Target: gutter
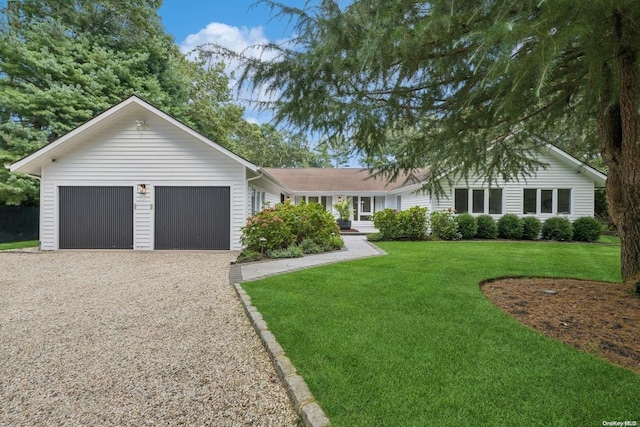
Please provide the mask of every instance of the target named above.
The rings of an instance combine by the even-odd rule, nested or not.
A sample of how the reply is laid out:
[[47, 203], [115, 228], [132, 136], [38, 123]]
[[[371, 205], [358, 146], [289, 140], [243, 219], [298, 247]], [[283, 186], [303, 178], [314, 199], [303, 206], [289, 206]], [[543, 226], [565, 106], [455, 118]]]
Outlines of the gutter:
[[39, 181], [41, 181], [41, 177], [25, 173], [22, 174], [26, 176], [27, 176], [27, 177], [35, 179]]
[[246, 180], [247, 182], [248, 183], [253, 180], [255, 180], [263, 177], [264, 176], [264, 172], [260, 169], [259, 170], [259, 175], [255, 177], [251, 178], [249, 178]]
[[4, 167], [6, 169], [13, 173], [18, 173], [26, 176], [30, 178], [35, 179], [39, 181], [41, 181], [41, 177], [26, 173], [20, 172], [16, 172], [10, 167], [14, 164], [5, 164]]

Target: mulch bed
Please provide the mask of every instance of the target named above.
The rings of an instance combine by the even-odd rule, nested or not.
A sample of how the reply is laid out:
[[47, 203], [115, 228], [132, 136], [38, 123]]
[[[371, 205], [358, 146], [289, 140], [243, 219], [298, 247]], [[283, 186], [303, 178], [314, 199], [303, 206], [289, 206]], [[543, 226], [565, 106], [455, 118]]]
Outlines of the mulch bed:
[[[590, 353], [607, 359], [613, 363], [632, 370], [640, 374], [640, 298], [633, 296], [629, 291], [629, 285], [571, 279], [539, 278], [506, 278], [484, 283], [481, 288], [486, 297], [502, 310], [508, 313], [523, 323], [550, 336]], [[545, 290], [557, 293], [546, 293]]]

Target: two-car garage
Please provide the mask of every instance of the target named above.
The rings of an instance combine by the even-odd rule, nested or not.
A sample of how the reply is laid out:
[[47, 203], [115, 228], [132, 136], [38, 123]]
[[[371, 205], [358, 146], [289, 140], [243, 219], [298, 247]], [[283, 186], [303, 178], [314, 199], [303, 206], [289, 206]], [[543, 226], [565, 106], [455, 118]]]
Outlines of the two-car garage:
[[[152, 210], [153, 224], [153, 249], [179, 249], [230, 250], [231, 217], [230, 202], [230, 188], [225, 186], [158, 186], [153, 188], [154, 202], [147, 206]], [[58, 199], [59, 203], [59, 249], [134, 249], [134, 232], [135, 212], [138, 207], [136, 201], [136, 188], [132, 186], [60, 186]]]
[[11, 170], [40, 178], [40, 246], [42, 250], [72, 249], [183, 250], [238, 250], [242, 248], [241, 235], [250, 210], [249, 181], [263, 178], [259, 167], [212, 141], [160, 110], [133, 95], [32, 154], [11, 165]]

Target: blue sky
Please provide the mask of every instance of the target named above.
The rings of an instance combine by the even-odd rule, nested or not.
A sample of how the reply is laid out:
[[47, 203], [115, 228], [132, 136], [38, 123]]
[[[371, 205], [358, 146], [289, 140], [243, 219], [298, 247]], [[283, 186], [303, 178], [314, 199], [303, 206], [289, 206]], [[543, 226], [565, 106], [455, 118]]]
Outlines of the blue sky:
[[[211, 43], [219, 44], [236, 51], [242, 51], [248, 47], [253, 45], [282, 40], [289, 37], [293, 29], [291, 23], [285, 18], [275, 19], [267, 5], [257, 3], [253, 0], [208, 0], [164, 0], [159, 13], [166, 31], [173, 35], [182, 52], [187, 53], [200, 45]], [[245, 116], [248, 120], [259, 123], [269, 122], [271, 115], [267, 112], [259, 112], [251, 108], [247, 104], [240, 102], [246, 109]], [[239, 98], [265, 99], [259, 92], [238, 94], [234, 92]], [[285, 4], [301, 8], [305, 6], [306, 0], [281, 0]], [[230, 64], [228, 71], [234, 70], [234, 64]]]
[[[287, 20], [271, 19], [270, 10], [262, 4], [255, 4], [255, 0], [232, 0], [228, 2], [223, 0], [164, 0], [159, 12], [166, 30], [175, 37], [177, 43], [182, 44], [189, 35], [197, 34], [213, 23], [223, 24], [240, 29], [259, 31], [267, 38], [271, 40], [280, 39], [288, 35]], [[283, 0], [284, 4], [300, 7], [304, 6], [305, 0]]]

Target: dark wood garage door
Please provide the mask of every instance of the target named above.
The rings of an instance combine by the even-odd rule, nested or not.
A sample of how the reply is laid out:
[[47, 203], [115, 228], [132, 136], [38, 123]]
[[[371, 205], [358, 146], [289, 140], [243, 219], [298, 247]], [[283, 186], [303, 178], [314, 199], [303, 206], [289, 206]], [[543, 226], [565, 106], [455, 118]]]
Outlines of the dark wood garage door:
[[133, 249], [133, 187], [119, 186], [102, 186], [96, 187], [74, 186], [60, 186], [59, 191], [59, 249]]
[[230, 187], [155, 187], [155, 249], [193, 249], [226, 250], [230, 249]]

